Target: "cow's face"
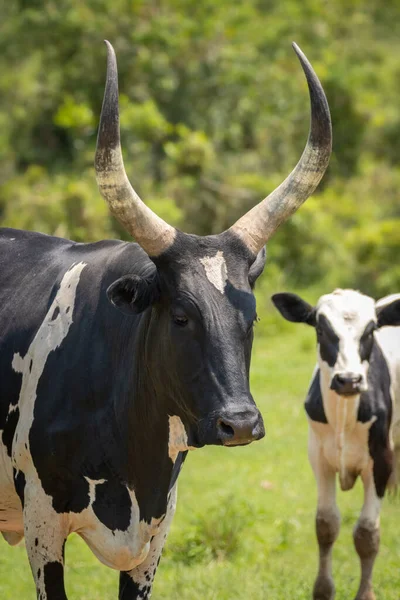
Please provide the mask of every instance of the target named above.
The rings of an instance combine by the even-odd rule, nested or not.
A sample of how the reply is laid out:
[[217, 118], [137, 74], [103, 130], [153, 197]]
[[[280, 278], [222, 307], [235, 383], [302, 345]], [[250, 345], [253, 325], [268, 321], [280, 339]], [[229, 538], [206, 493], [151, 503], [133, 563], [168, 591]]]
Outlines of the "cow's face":
[[151, 310], [146, 312], [148, 337], [144, 344], [146, 355], [145, 369], [151, 367], [151, 382], [156, 381], [157, 373], [161, 374], [157, 396], [162, 393], [175, 402], [175, 408], [194, 423], [198, 443], [245, 444], [264, 435], [262, 420], [249, 392], [248, 379], [253, 323], [256, 316], [254, 299], [251, 288], [263, 262], [262, 249], [276, 230], [314, 191], [327, 168], [332, 148], [332, 137], [329, 107], [322, 87], [308, 60], [295, 44], [294, 48], [306, 77], [310, 94], [311, 110], [310, 132], [304, 152], [292, 173], [271, 193], [238, 219], [228, 230], [216, 236], [202, 238], [182, 233], [164, 221], [144, 204], [132, 187], [125, 171], [120, 142], [117, 63], [113, 47], [107, 42], [107, 76], [96, 150], [95, 165], [98, 185], [112, 212], [132, 235], [156, 265], [156, 275], [150, 280], [141, 280], [136, 276], [116, 282], [108, 292], [113, 303], [128, 310], [142, 311], [151, 306]]
[[174, 247], [165, 254], [154, 260], [157, 270], [152, 280], [144, 283], [146, 294], [137, 294], [137, 278], [123, 278], [111, 286], [108, 293], [111, 302], [126, 312], [139, 312], [149, 307], [146, 353], [146, 364], [151, 365], [151, 376], [158, 395], [165, 398], [167, 413], [181, 417], [187, 430], [190, 444], [196, 446], [207, 444], [242, 445], [264, 437], [264, 427], [261, 415], [254, 402], [249, 389], [249, 372], [254, 324], [256, 320], [256, 304], [252, 289], [265, 264], [265, 250], [261, 251], [255, 261], [238, 238], [231, 234], [201, 238], [182, 234]]
[[326, 386], [343, 396], [354, 396], [367, 389], [367, 377], [370, 357], [375, 340], [373, 331], [384, 325], [400, 325], [400, 297], [396, 295], [382, 300], [377, 303], [371, 298], [353, 290], [338, 290], [333, 293], [321, 296], [315, 308], [294, 294], [277, 294], [272, 297], [274, 304], [287, 320], [306, 323], [315, 327], [317, 336], [318, 358], [322, 380]]
[[374, 341], [374, 332], [377, 327], [377, 319], [375, 311], [375, 302], [370, 298], [352, 290], [337, 290], [331, 294], [325, 295], [320, 298], [316, 308], [316, 328], [318, 348], [318, 360], [323, 380], [335, 391], [341, 395], [355, 395], [367, 389], [367, 375], [370, 356]]

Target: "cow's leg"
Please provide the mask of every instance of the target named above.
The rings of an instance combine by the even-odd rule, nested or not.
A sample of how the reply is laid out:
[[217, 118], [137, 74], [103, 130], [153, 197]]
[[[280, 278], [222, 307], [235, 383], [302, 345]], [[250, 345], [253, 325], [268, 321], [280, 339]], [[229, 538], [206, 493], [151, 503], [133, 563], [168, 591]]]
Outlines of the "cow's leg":
[[353, 533], [355, 548], [360, 558], [361, 568], [361, 582], [356, 596], [356, 600], [375, 600], [375, 596], [372, 587], [372, 573], [375, 560], [379, 550], [380, 535], [379, 520], [381, 501], [377, 495], [373, 477], [372, 466], [367, 471], [362, 474], [362, 478], [364, 487], [364, 502], [360, 516]]
[[30, 564], [36, 587], [38, 600], [67, 600], [64, 585], [64, 546], [67, 535], [67, 527], [64, 516], [55, 512], [47, 495], [37, 486], [29, 486], [28, 482], [25, 488], [24, 517], [24, 527], [26, 547]]
[[177, 483], [171, 491], [166, 515], [159, 529], [159, 533], [151, 539], [149, 552], [144, 562], [128, 572], [122, 572], [120, 575], [119, 600], [134, 600], [138, 599], [145, 600], [150, 598], [153, 583], [156, 570], [160, 560], [162, 551], [174, 513], [175, 513], [177, 493]]
[[336, 503], [336, 474], [333, 468], [329, 465], [324, 457], [322, 449], [315, 435], [311, 429], [309, 443], [309, 459], [315, 475], [318, 489], [318, 501], [316, 517], [316, 532], [319, 548], [319, 568], [313, 591], [313, 600], [332, 600], [335, 595], [335, 589], [332, 574], [332, 551], [333, 545], [338, 535], [340, 527], [340, 515]]

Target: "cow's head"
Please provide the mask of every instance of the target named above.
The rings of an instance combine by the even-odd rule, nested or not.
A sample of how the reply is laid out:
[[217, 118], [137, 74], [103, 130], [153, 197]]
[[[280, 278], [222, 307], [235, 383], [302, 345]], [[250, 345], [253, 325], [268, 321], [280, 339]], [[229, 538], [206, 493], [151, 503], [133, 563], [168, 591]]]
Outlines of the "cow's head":
[[[204, 237], [185, 234], [164, 222], [143, 203], [131, 186], [124, 169], [120, 144], [116, 58], [111, 45], [107, 43], [108, 52], [107, 79], [98, 137], [95, 165], [98, 185], [112, 212], [148, 254], [157, 269], [148, 279], [129, 274], [109, 286], [108, 295], [113, 304], [128, 314], [146, 311], [143, 319], [146, 323], [145, 363], [151, 370], [151, 379], [157, 392], [170, 397], [169, 413], [180, 417], [189, 431], [191, 445], [215, 444], [242, 445], [264, 436], [263, 421], [249, 390], [249, 368], [256, 308], [253, 287], [264, 267], [266, 242], [281, 223], [289, 217], [316, 188], [327, 167], [331, 151], [331, 125], [328, 105], [321, 85], [305, 56], [294, 46], [308, 81], [311, 101], [311, 129], [305, 150], [295, 169], [278, 188], [222, 234]], [[158, 384], [157, 373], [162, 374]]]
[[318, 359], [323, 383], [342, 396], [354, 396], [367, 389], [367, 378], [370, 356], [375, 342], [374, 333], [379, 327], [400, 325], [400, 294], [383, 298], [378, 302], [354, 290], [345, 290], [337, 289], [333, 293], [322, 296], [315, 307], [312, 306], [295, 294], [287, 293], [275, 294], [272, 298], [273, 302], [282, 315], [289, 321], [306, 323], [316, 328], [318, 348]]

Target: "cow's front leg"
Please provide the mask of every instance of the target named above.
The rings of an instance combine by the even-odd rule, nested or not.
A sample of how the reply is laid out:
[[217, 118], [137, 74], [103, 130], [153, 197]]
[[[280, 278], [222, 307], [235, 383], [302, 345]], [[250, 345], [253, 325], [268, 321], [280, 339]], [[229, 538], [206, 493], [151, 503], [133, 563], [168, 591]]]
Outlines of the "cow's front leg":
[[149, 552], [144, 562], [128, 572], [122, 572], [120, 575], [119, 600], [134, 600], [138, 599], [145, 600], [150, 598], [155, 574], [158, 565], [160, 560], [162, 551], [175, 510], [176, 506], [177, 490], [177, 484], [175, 484], [170, 493], [166, 515], [159, 528], [158, 534], [151, 539]]
[[51, 504], [51, 500], [38, 485], [31, 486], [27, 483], [25, 487], [24, 510], [24, 527], [26, 547], [33, 576], [36, 584], [37, 596], [38, 600], [67, 600], [64, 585], [64, 546], [67, 535], [67, 526], [65, 516], [56, 513]]
[[311, 429], [309, 441], [309, 459], [315, 475], [318, 489], [318, 501], [316, 517], [316, 532], [319, 548], [319, 568], [313, 591], [313, 600], [332, 600], [335, 595], [335, 589], [332, 574], [332, 551], [333, 545], [338, 535], [340, 527], [340, 515], [336, 503], [336, 474], [333, 468], [329, 465], [324, 456], [322, 448], [317, 437]]
[[360, 516], [353, 533], [355, 548], [360, 558], [361, 568], [361, 579], [359, 588], [356, 596], [356, 600], [375, 600], [375, 597], [372, 586], [372, 573], [375, 560], [379, 550], [380, 535], [379, 518], [381, 501], [376, 492], [371, 465], [362, 476], [364, 488], [364, 502]]

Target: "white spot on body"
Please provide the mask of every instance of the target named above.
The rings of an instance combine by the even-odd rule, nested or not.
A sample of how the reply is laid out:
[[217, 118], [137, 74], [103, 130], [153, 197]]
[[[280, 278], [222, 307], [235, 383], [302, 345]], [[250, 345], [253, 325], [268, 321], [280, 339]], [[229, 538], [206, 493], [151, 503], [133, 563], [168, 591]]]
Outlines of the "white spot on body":
[[96, 497], [96, 486], [102, 484], [106, 480], [92, 480], [86, 477], [90, 487], [90, 503], [88, 508], [77, 514], [70, 513], [70, 530], [75, 531], [83, 538], [97, 558], [108, 567], [121, 571], [128, 571], [135, 568], [145, 560], [149, 551], [151, 538], [158, 534], [164, 515], [157, 519], [153, 518], [150, 523], [140, 520], [140, 509], [134, 491], [127, 488], [129, 494], [131, 506], [130, 522], [126, 530], [117, 530], [112, 531], [98, 519], [92, 508], [93, 503]]
[[15, 371], [22, 374], [22, 382], [18, 405], [20, 417], [16, 431], [18, 438], [18, 443], [14, 443], [13, 454], [17, 467], [25, 473], [26, 461], [30, 459], [29, 442], [29, 434], [33, 421], [33, 416], [37, 393], [38, 382], [44, 370], [49, 354], [60, 346], [67, 335], [72, 324], [76, 292], [81, 273], [86, 264], [81, 262], [72, 266], [66, 273], [61, 282], [60, 287], [44, 319], [24, 358], [18, 353], [14, 354], [12, 366]]
[[174, 464], [180, 451], [185, 451], [189, 449], [187, 444], [188, 440], [186, 430], [182, 421], [179, 416], [169, 416], [169, 439], [168, 448], [169, 456]]
[[[167, 510], [165, 517], [160, 525], [157, 535], [151, 539], [149, 551], [145, 560], [136, 568], [129, 572], [129, 576], [139, 587], [139, 591], [152, 585], [160, 556], [176, 509], [177, 497], [177, 481], [169, 493]], [[151, 597], [148, 593], [146, 597]]]
[[222, 294], [224, 294], [225, 287], [228, 277], [226, 264], [224, 256], [222, 251], [218, 251], [214, 257], [206, 256], [200, 260], [205, 270], [206, 276], [212, 285]]

